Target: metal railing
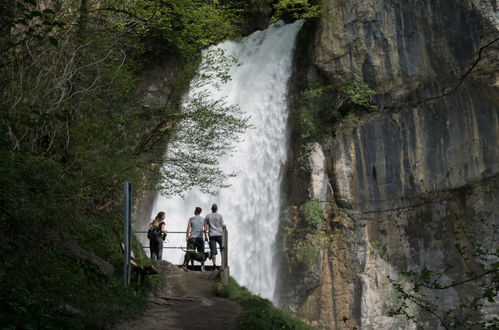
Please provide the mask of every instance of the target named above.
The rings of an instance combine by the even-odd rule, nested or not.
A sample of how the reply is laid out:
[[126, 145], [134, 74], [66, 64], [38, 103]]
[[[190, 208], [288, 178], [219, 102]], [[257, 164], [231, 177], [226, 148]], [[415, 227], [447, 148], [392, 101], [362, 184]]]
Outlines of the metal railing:
[[[221, 252], [222, 258], [221, 264], [223, 269], [228, 267], [228, 247], [228, 235], [228, 231], [224, 225], [222, 233], [222, 247], [216, 249]], [[163, 245], [163, 249], [175, 249], [180, 250], [184, 248], [181, 246], [167, 246]], [[167, 231], [168, 234], [186, 234], [186, 231]], [[147, 234], [147, 231], [133, 231], [134, 234]], [[150, 247], [141, 243], [140, 244], [143, 249], [150, 249]], [[210, 249], [209, 245], [207, 245], [205, 240], [205, 249]]]

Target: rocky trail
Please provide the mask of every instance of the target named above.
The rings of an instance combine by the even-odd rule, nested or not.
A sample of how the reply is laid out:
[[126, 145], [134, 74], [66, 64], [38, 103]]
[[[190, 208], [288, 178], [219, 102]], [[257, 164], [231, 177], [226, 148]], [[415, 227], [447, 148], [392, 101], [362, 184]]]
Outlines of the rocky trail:
[[114, 329], [118, 330], [141, 329], [228, 329], [236, 329], [237, 325], [236, 320], [241, 308], [237, 303], [218, 297], [213, 293], [218, 280], [218, 271], [186, 271], [165, 261], [160, 261], [157, 266], [166, 274], [166, 282], [164, 288], [149, 295], [147, 310], [138, 318], [121, 324]]

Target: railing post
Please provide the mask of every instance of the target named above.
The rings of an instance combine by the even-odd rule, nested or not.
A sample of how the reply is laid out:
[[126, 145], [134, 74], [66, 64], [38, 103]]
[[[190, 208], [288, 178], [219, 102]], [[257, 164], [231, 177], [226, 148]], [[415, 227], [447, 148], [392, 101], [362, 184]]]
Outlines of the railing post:
[[127, 287], [130, 283], [131, 267], [130, 261], [131, 255], [131, 197], [131, 183], [125, 180], [124, 185], [124, 283]]
[[223, 247], [222, 254], [222, 268], [224, 268], [224, 269], [228, 267], [228, 232], [226, 226], [224, 226], [223, 228], [222, 235], [223, 233], [222, 240], [222, 249]]
[[219, 273], [220, 277], [220, 281], [224, 284], [228, 284], [229, 280], [229, 276], [228, 257], [228, 232], [226, 226], [223, 226], [222, 231], [222, 246], [221, 250], [222, 258], [222, 265]]

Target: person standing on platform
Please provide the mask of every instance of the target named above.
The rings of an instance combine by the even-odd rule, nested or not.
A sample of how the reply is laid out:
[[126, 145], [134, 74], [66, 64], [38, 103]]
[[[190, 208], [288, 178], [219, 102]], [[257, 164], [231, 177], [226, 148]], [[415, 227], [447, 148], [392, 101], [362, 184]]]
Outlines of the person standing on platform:
[[205, 248], [203, 239], [204, 227], [204, 223], [205, 219], [200, 216], [202, 210], [200, 207], [196, 207], [194, 212], [194, 216], [189, 219], [188, 222], [186, 233], [187, 251], [195, 251], [199, 252], [204, 253]]
[[209, 236], [210, 257], [212, 260], [214, 269], [216, 269], [217, 242], [220, 249], [222, 246], [222, 229], [225, 225], [221, 214], [217, 213], [219, 207], [214, 203], [211, 208], [212, 212], [205, 217], [205, 232], [207, 232]]
[[150, 251], [151, 259], [156, 260], [162, 260], [163, 245], [163, 241], [166, 237], [165, 223], [164, 221], [166, 216], [164, 212], [159, 212], [153, 221], [149, 224], [147, 236], [149, 240], [150, 244]]

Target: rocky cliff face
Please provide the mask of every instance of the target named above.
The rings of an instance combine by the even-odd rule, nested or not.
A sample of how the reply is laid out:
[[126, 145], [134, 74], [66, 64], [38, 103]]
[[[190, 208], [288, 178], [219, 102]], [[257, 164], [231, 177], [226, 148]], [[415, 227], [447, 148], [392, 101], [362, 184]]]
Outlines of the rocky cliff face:
[[[286, 210], [279, 244], [283, 251], [281, 267], [281, 305], [318, 327], [341, 329], [354, 327], [392, 329], [415, 329], [415, 324], [402, 317], [389, 317], [387, 312], [401, 304], [391, 280], [402, 281], [407, 289], [414, 285], [414, 278], [401, 275], [409, 270], [419, 274], [426, 268], [435, 273], [446, 270], [439, 278], [446, 284], [468, 280], [471, 271], [480, 272], [479, 263], [464, 259], [456, 245], [472, 252], [476, 242], [495, 246], [492, 226], [499, 224], [498, 198], [499, 148], [499, 40], [496, 1], [363, 1], [323, 0], [322, 5], [324, 10], [316, 25], [304, 31], [295, 67], [295, 78], [291, 87], [291, 104], [296, 108], [303, 106], [300, 91], [310, 87], [312, 81], [322, 80], [322, 84], [363, 80], [376, 90], [375, 103], [379, 106], [377, 111], [358, 116], [354, 122], [337, 122], [333, 128], [333, 134], [326, 142], [304, 145], [299, 139], [299, 125], [295, 125], [285, 188], [290, 206]], [[443, 315], [447, 309], [457, 309], [452, 317], [463, 320], [464, 314], [457, 307], [479, 293], [475, 280], [444, 290], [426, 290], [427, 297], [438, 298], [436, 314]], [[310, 225], [307, 210], [309, 200], [319, 200], [325, 219], [317, 229]], [[426, 328], [437, 328], [442, 325], [439, 319], [411, 304], [410, 311]], [[487, 318], [497, 312], [497, 299], [476, 310], [475, 316]], [[306, 256], [314, 262], [305, 262]]]
[[[186, 64], [177, 58], [166, 56], [161, 62], [153, 63], [147, 68], [142, 76], [133, 99], [141, 108], [145, 116], [152, 116], [155, 114], [163, 112], [169, 106], [174, 106], [186, 88], [190, 77], [188, 73], [182, 73]], [[145, 231], [151, 220], [151, 215], [156, 197], [159, 192], [153, 188], [157, 178], [151, 177], [150, 173], [144, 173], [143, 179], [151, 188], [142, 192], [140, 196], [134, 196], [137, 202], [133, 207], [132, 226], [134, 231]], [[145, 246], [148, 242], [145, 234], [137, 235], [141, 241]], [[154, 160], [151, 159], [152, 166], [156, 166]], [[167, 144], [164, 140], [163, 144]]]
[[[473, 0], [415, 1], [376, 0], [367, 2], [363, 1], [322, 0], [323, 13], [319, 21], [315, 40], [314, 63], [330, 79], [340, 81], [354, 77], [363, 79], [372, 85], [383, 99], [385, 105], [391, 101], [401, 104], [408, 99], [418, 100], [439, 95], [442, 91], [453, 87], [458, 79], [468, 70], [477, 57], [481, 48], [498, 37], [497, 9], [495, 0], [491, 1]], [[485, 49], [479, 70], [474, 70], [474, 75], [487, 80], [489, 84], [494, 84], [497, 78], [499, 65], [497, 59], [497, 42], [494, 45]]]

